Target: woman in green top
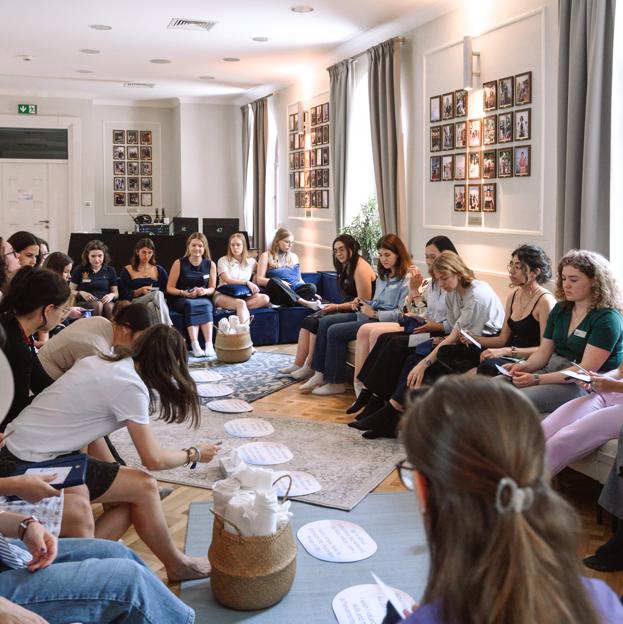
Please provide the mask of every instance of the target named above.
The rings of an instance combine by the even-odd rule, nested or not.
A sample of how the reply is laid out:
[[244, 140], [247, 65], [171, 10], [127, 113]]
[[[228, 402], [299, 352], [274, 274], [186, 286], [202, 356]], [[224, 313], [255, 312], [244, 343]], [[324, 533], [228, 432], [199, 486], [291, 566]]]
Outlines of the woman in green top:
[[566, 370], [581, 372], [573, 363], [577, 363], [585, 370], [604, 372], [617, 368], [623, 359], [623, 319], [621, 312], [623, 305], [620, 292], [609, 263], [603, 256], [593, 252], [582, 250], [570, 250], [560, 261], [557, 272], [556, 297], [559, 302], [550, 313], [540, 346], [527, 360], [508, 367], [515, 386], [523, 390], [541, 413], [549, 413], [566, 402], [587, 393], [564, 374]]

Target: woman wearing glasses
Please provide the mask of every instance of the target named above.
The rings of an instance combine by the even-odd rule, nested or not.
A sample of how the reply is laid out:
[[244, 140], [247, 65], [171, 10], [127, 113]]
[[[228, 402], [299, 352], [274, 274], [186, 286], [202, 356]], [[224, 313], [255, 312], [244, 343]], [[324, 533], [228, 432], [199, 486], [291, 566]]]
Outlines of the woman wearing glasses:
[[[470, 379], [446, 376], [411, 405], [404, 419], [401, 436], [409, 459], [399, 465], [403, 482], [417, 494], [429, 546], [431, 562], [425, 591], [420, 606], [402, 621], [406, 624], [468, 624], [484, 622], [504, 622], [518, 624], [541, 622], [603, 624], [623, 621], [623, 608], [615, 593], [602, 581], [581, 577], [576, 543], [579, 521], [573, 509], [549, 485], [544, 458], [545, 443], [537, 414], [529, 401], [508, 384], [493, 384], [482, 378]], [[385, 624], [397, 622], [401, 617], [394, 612], [385, 618]]]
[[3, 293], [7, 290], [9, 282], [12, 277], [20, 268], [20, 266], [17, 253], [9, 242], [0, 237], [0, 300], [2, 297]]

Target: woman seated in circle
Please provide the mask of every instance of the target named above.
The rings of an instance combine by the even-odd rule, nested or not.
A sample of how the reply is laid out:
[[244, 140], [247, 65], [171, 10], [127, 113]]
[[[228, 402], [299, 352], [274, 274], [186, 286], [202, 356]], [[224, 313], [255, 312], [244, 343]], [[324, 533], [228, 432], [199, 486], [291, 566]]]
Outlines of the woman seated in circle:
[[333, 261], [337, 276], [338, 289], [346, 301], [338, 304], [326, 304], [322, 310], [306, 316], [303, 320], [299, 334], [296, 356], [293, 365], [279, 371], [300, 380], [313, 376], [314, 371], [311, 365], [320, 318], [328, 314], [354, 311], [353, 303], [356, 298], [363, 300], [371, 300], [373, 294], [376, 277], [374, 270], [370, 265], [360, 254], [360, 245], [350, 234], [340, 234], [333, 242]]
[[74, 268], [71, 278], [70, 285], [71, 289], [78, 294], [77, 304], [82, 307], [91, 310], [94, 316], [104, 316], [108, 319], [112, 319], [114, 302], [118, 297], [117, 275], [115, 269], [109, 264], [110, 260], [107, 247], [101, 240], [92, 240], [86, 244], [81, 256], [82, 264]]
[[[219, 447], [203, 442], [181, 450], [160, 446], [150, 429], [150, 416], [168, 423], [187, 423], [196, 429], [200, 425], [201, 413], [195, 384], [188, 372], [186, 347], [180, 334], [173, 328], [160, 324], [149, 328], [129, 347], [119, 347], [114, 355], [98, 355], [83, 358], [34, 399], [9, 426], [5, 435], [5, 447], [0, 450], [0, 459], [4, 462], [28, 463], [50, 460], [89, 447], [89, 460], [85, 485], [65, 489], [66, 507], [69, 495], [81, 496], [85, 503], [91, 501], [108, 505], [95, 524], [95, 536], [118, 540], [117, 523], [120, 505], [124, 505], [132, 520], [138, 534], [163, 564], [171, 582], [208, 576], [210, 567], [207, 558], [189, 557], [176, 548], [167, 528], [155, 478], [143, 471], [99, 459], [110, 456], [102, 438], [121, 428], [126, 428], [144, 466], [149, 470], [161, 470], [211, 461]], [[96, 441], [101, 441], [101, 448], [97, 448]]]
[[18, 253], [14, 250], [11, 244], [0, 236], [0, 301], [2, 298], [3, 294], [7, 291], [10, 281], [20, 268]]
[[37, 241], [39, 245], [39, 253], [37, 257], [36, 268], [43, 268], [43, 264], [47, 258], [50, 254], [49, 246], [48, 242], [44, 239], [37, 237]]
[[153, 323], [163, 323], [167, 325], [172, 325], [167, 304], [164, 297], [164, 292], [167, 286], [168, 276], [166, 271], [161, 265], [157, 264], [154, 244], [150, 238], [144, 238], [139, 240], [135, 246], [130, 264], [125, 266], [120, 275], [119, 286], [119, 301], [135, 302], [145, 304], [150, 311]]
[[[209, 297], [215, 292], [216, 282], [216, 266], [210, 259], [207, 239], [203, 234], [198, 232], [190, 235], [187, 240], [185, 256], [174, 261], [170, 271], [167, 286], [167, 293], [172, 297], [173, 309], [184, 315], [184, 320], [190, 340], [192, 352], [195, 357], [217, 357], [212, 343], [213, 327], [213, 304]], [[201, 347], [198, 341], [200, 328], [205, 341], [205, 351]]]
[[70, 281], [73, 264], [73, 258], [62, 252], [51, 252], [43, 262], [42, 268], [43, 268], [53, 271], [61, 276], [68, 284]]
[[320, 320], [312, 364], [315, 374], [298, 388], [304, 392], [311, 392], [318, 395], [330, 395], [344, 392], [344, 384], [347, 375], [346, 366], [346, 356], [347, 344], [355, 338], [360, 327], [367, 323], [390, 321], [397, 319], [409, 288], [411, 257], [403, 242], [394, 234], [387, 234], [377, 241], [378, 258], [376, 287], [373, 299], [364, 301], [358, 298], [353, 302], [357, 312], [335, 314], [324, 317]]
[[217, 269], [219, 285], [213, 298], [214, 304], [219, 307], [235, 311], [241, 323], [245, 323], [250, 317], [249, 310], [268, 306], [270, 302], [268, 295], [261, 293], [258, 285], [251, 280], [257, 268], [257, 264], [254, 258], [249, 257], [245, 236], [240, 233], [235, 233], [230, 236], [228, 243], [227, 254], [218, 260]]
[[[430, 565], [426, 587], [420, 606], [403, 620], [404, 624], [538, 623], [603, 624], [623, 621], [623, 608], [617, 596], [602, 580], [582, 578], [577, 553], [579, 519], [571, 506], [550, 487], [544, 460], [544, 440], [537, 413], [529, 402], [509, 385], [492, 383], [487, 379], [446, 377], [416, 399], [405, 414], [401, 436], [408, 458], [399, 464], [399, 473], [405, 486], [417, 494], [430, 552]], [[401, 618], [395, 612], [384, 621], [395, 622]]]
[[20, 266], [29, 266], [36, 267], [40, 250], [39, 239], [32, 233], [25, 231], [19, 231], [8, 237], [8, 242], [18, 255], [18, 259]]
[[602, 373], [615, 369], [623, 360], [623, 300], [610, 264], [604, 257], [594, 252], [583, 250], [571, 250], [562, 257], [557, 270], [556, 297], [558, 302], [551, 312], [538, 350], [527, 359], [509, 367], [513, 383], [532, 400], [537, 410], [542, 413], [552, 412], [566, 402], [578, 397], [586, 395], [586, 391], [565, 375], [565, 370], [579, 371], [572, 363], [577, 362], [586, 370]]
[[257, 284], [264, 288], [272, 303], [276, 305], [287, 306], [301, 305], [317, 311], [323, 307], [316, 294], [316, 285], [303, 282], [301, 274], [298, 256], [291, 249], [294, 242], [293, 236], [290, 231], [284, 228], [279, 228], [275, 234], [270, 249], [262, 253], [259, 259], [256, 280]]

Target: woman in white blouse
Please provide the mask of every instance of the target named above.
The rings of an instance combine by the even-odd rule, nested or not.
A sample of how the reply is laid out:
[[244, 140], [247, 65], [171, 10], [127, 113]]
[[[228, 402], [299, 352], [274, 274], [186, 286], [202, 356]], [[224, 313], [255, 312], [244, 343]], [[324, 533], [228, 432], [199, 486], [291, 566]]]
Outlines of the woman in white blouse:
[[227, 254], [218, 260], [217, 269], [219, 285], [213, 299], [215, 305], [219, 307], [234, 310], [236, 314], [242, 323], [246, 322], [250, 315], [249, 310], [266, 306], [270, 303], [268, 295], [260, 293], [259, 286], [252, 281], [252, 277], [257, 268], [256, 260], [248, 256], [248, 251], [244, 235], [240, 233], [234, 233], [229, 237]]

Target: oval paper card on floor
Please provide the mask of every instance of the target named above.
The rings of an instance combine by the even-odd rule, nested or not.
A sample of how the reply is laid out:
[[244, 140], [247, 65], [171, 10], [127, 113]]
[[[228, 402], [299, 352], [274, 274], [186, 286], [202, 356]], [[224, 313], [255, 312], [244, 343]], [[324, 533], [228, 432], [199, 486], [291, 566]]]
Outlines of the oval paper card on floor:
[[196, 383], [211, 383], [220, 381], [224, 378], [221, 374], [214, 371], [208, 370], [189, 370], [190, 375]]
[[351, 562], [363, 560], [373, 555], [377, 549], [377, 544], [362, 527], [351, 522], [340, 520], [322, 520], [306, 524], [298, 530], [297, 537], [309, 554], [323, 561], [336, 562]]
[[240, 418], [228, 421], [224, 425], [225, 431], [231, 436], [243, 438], [251, 438], [268, 436], [274, 433], [274, 427], [267, 421], [257, 418]]
[[[289, 494], [290, 497], [302, 496], [318, 492], [322, 489], [321, 485], [313, 475], [300, 471], [275, 471], [275, 479], [285, 474], [292, 476], [292, 485]], [[283, 497], [286, 493], [289, 483], [289, 479], [282, 479], [274, 486], [278, 496]]]
[[219, 397], [226, 396], [233, 393], [233, 389], [229, 386], [222, 384], [201, 384], [197, 386], [197, 394], [202, 397], [213, 398]]
[[280, 443], [260, 442], [254, 442], [240, 446], [237, 450], [240, 458], [248, 464], [255, 465], [272, 465], [284, 463], [291, 460], [293, 455], [286, 445]]
[[[240, 399], [224, 399], [222, 400], [212, 401], [207, 404], [208, 408], [213, 411], [225, 413], [240, 413], [253, 411], [253, 407], [248, 403]], [[257, 437], [255, 436], [238, 436], [241, 437]], [[241, 420], [256, 420], [254, 419], [238, 419]], [[224, 426], [227, 432], [227, 422]], [[233, 423], [237, 421], [229, 421]], [[267, 433], [262, 435], [268, 435]]]
[[[339, 624], [368, 624], [372, 622], [378, 623], [382, 622], [386, 614], [387, 598], [379, 586], [374, 584], [351, 586], [337, 594], [333, 600], [332, 605], [333, 610]], [[396, 596], [402, 605], [401, 614], [403, 609], [412, 609], [414, 601], [408, 594], [392, 587]]]

